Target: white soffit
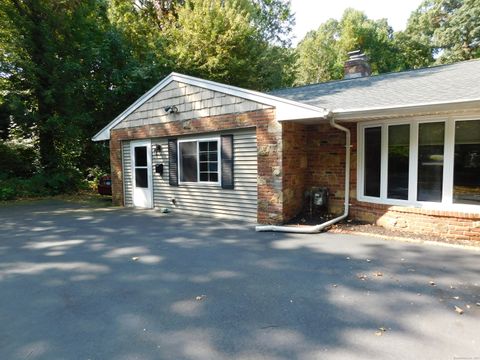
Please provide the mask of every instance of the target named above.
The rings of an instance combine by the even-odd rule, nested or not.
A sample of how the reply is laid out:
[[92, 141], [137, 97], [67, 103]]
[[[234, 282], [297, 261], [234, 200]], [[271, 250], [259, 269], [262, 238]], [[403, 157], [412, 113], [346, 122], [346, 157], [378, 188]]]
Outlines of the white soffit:
[[259, 92], [219, 83], [190, 76], [177, 73], [171, 73], [141, 97], [94, 136], [91, 140], [95, 141], [110, 140], [110, 130], [132, 113], [152, 97], [173, 81], [177, 81], [183, 83], [219, 92], [274, 107], [276, 110], [276, 117], [277, 121], [304, 119], [321, 118], [327, 117], [329, 113], [327, 109], [305, 104], [290, 100]]

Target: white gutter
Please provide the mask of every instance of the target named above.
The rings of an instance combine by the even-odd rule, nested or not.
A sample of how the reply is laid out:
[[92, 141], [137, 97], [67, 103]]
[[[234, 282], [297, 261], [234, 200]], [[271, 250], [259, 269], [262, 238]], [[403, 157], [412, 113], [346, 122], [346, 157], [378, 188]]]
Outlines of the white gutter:
[[306, 233], [308, 234], [317, 233], [330, 226], [346, 218], [349, 212], [349, 203], [350, 171], [351, 136], [350, 130], [336, 123], [333, 114], [329, 116], [330, 125], [340, 130], [345, 132], [346, 139], [345, 172], [345, 189], [344, 212], [342, 215], [335, 218], [324, 223], [312, 226], [300, 226], [302, 227], [290, 226], [264, 225], [256, 226], [255, 230], [259, 232], [262, 231], [288, 232], [293, 233]]

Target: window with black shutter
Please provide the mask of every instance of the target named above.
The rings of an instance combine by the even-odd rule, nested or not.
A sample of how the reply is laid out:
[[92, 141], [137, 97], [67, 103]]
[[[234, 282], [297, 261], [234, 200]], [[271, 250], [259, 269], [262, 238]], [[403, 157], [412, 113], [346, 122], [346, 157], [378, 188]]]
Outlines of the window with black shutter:
[[219, 138], [190, 139], [184, 140], [169, 140], [169, 155], [171, 172], [170, 173], [170, 184], [175, 186], [192, 183], [211, 185], [220, 185], [226, 189], [233, 189], [233, 135], [223, 135]]

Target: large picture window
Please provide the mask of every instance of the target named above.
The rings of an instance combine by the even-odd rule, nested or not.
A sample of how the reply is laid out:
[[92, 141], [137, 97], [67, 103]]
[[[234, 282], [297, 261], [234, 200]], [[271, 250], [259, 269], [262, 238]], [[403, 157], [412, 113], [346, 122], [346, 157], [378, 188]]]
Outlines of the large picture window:
[[[478, 211], [480, 204], [480, 120], [453, 119], [435, 120], [423, 120], [373, 122], [359, 125], [358, 198], [362, 201], [396, 205], [421, 205], [427, 203], [445, 205], [451, 208], [464, 210], [469, 209], [468, 205], [474, 205], [473, 211]], [[461, 208], [457, 207], [456, 203], [461, 204]]]
[[187, 140], [178, 142], [179, 172], [180, 183], [189, 183], [196, 182], [200, 183], [219, 184], [219, 166], [220, 160], [219, 143], [219, 139], [206, 139], [204, 140]]

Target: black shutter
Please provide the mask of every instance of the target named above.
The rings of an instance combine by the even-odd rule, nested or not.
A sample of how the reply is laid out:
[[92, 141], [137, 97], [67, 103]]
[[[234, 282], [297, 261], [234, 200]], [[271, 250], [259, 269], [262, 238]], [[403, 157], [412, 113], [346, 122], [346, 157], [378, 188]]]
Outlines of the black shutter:
[[221, 176], [221, 182], [222, 188], [227, 189], [234, 189], [234, 158], [233, 139], [233, 135], [221, 135], [221, 167], [222, 171]]
[[177, 153], [178, 155], [177, 144], [177, 139], [168, 139], [168, 146], [169, 168], [169, 184], [172, 186], [178, 186], [178, 165], [177, 160], [178, 158]]

